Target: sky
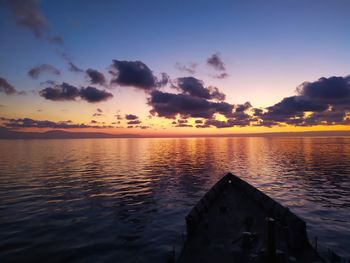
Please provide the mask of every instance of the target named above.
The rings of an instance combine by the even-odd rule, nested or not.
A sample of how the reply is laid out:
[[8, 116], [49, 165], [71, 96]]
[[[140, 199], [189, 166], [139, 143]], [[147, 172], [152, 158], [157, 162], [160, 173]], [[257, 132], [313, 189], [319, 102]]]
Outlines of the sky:
[[336, 130], [349, 130], [350, 120], [350, 0], [271, 1], [106, 1], [0, 0], [0, 32], [2, 32], [0, 54], [0, 126], [9, 130], [38, 131], [61, 129], [72, 131], [95, 131], [112, 133], [155, 134], [214, 134], [289, 131]]

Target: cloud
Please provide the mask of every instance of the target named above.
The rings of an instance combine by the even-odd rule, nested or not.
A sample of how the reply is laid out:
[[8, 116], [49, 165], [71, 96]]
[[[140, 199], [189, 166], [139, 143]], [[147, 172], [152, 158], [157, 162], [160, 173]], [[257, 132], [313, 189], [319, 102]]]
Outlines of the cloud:
[[194, 73], [195, 75], [196, 69], [198, 65], [197, 63], [189, 63], [189, 65], [188, 66], [180, 64], [179, 62], [176, 62], [175, 67], [177, 69], [180, 71], [186, 72], [193, 75]]
[[0, 77], [0, 92], [4, 92], [7, 96], [8, 95], [18, 94], [18, 92], [14, 86], [9, 83], [8, 82], [5, 78]]
[[83, 87], [79, 89], [76, 87], [63, 82], [62, 84], [53, 86], [52, 87], [48, 87], [40, 91], [39, 94], [46, 99], [54, 101], [73, 101], [80, 97], [82, 99], [88, 102], [93, 103], [104, 101], [110, 99], [114, 95], [104, 90], [100, 90], [96, 88], [92, 87]]
[[81, 88], [80, 90], [80, 94], [81, 98], [91, 103], [95, 103], [108, 100], [109, 99], [113, 97], [113, 94], [108, 92], [104, 90], [100, 90], [94, 87], [87, 87], [85, 88]]
[[219, 79], [223, 79], [229, 76], [227, 72], [225, 72], [226, 70], [224, 63], [221, 58], [220, 55], [220, 53], [215, 53], [207, 59], [207, 65], [214, 69], [215, 70], [221, 72], [221, 73], [214, 75], [211, 76], [214, 78]]
[[184, 77], [182, 78], [178, 78], [177, 81], [177, 86], [173, 86], [173, 88], [180, 90], [185, 94], [186, 94], [197, 97], [208, 99], [224, 100], [225, 99], [225, 95], [218, 90], [218, 88], [214, 87], [204, 87], [204, 83], [200, 80], [193, 77]]
[[188, 120], [186, 119], [179, 119], [178, 122], [180, 124], [188, 123]]
[[72, 59], [70, 55], [68, 53], [64, 52], [57, 52], [58, 55], [64, 60], [68, 63], [68, 70], [75, 73], [83, 73], [84, 71], [84, 70], [75, 65], [72, 61]]
[[157, 114], [159, 117], [174, 118], [179, 114], [184, 117], [205, 118], [211, 118], [215, 113], [219, 113], [226, 116], [230, 116], [232, 113], [233, 105], [229, 104], [225, 102], [216, 102], [208, 101], [207, 99], [187, 94], [176, 94], [163, 92], [156, 90], [149, 94], [152, 96], [148, 99], [148, 103], [152, 108], [150, 112], [153, 115]]
[[207, 64], [211, 67], [218, 71], [224, 71], [226, 70], [224, 64], [224, 63], [221, 58], [219, 53], [215, 53], [207, 59]]
[[251, 107], [252, 109], [252, 105], [249, 103], [251, 102], [247, 102], [243, 104], [236, 104], [235, 107], [235, 112], [239, 113], [240, 112], [244, 112], [250, 109]]
[[[39, 0], [0, 0], [0, 4], [3, 3], [8, 6], [11, 12], [13, 18], [16, 24], [23, 27], [27, 28], [33, 33], [36, 38], [41, 38], [44, 34], [49, 28], [49, 25], [47, 19], [44, 15], [40, 9], [39, 4]], [[47, 37], [48, 42], [52, 44], [63, 45], [64, 41], [63, 37], [58, 35]]]
[[350, 76], [346, 77], [339, 77], [321, 78], [314, 82], [305, 82], [298, 87], [297, 90], [298, 94], [308, 99], [325, 101], [329, 103], [348, 103], [350, 100]]
[[125, 117], [126, 120], [134, 120], [138, 119], [138, 116], [131, 114], [126, 114]]
[[36, 0], [6, 0], [3, 2], [10, 7], [13, 17], [17, 25], [29, 28], [37, 38], [41, 37], [44, 32], [48, 27], [47, 21], [42, 13], [39, 8], [38, 1]]
[[68, 63], [69, 66], [68, 70], [72, 72], [79, 73], [81, 73], [85, 71], [83, 70], [78, 67], [73, 63], [70, 61]]
[[94, 117], [98, 117], [103, 116], [102, 111], [103, 113], [103, 110], [99, 108], [96, 109], [97, 112], [93, 114]]
[[299, 126], [307, 126], [323, 124], [326, 125], [343, 124], [346, 116], [350, 109], [350, 76], [345, 77], [340, 77], [320, 78], [319, 80], [312, 82], [303, 82], [297, 89], [297, 95], [284, 98], [279, 102], [272, 106], [268, 107], [266, 112], [258, 111], [254, 112], [255, 116], [261, 119], [260, 125], [270, 127], [274, 125], [289, 124]]
[[197, 128], [209, 128], [212, 126], [204, 124], [202, 125], [199, 124], [199, 125], [194, 126]]
[[132, 125], [141, 124], [141, 121], [139, 120], [132, 120], [127, 122], [128, 125]]
[[54, 37], [49, 37], [48, 39], [50, 43], [55, 44], [62, 45], [64, 44], [64, 40], [62, 36], [52, 36]]
[[120, 114], [116, 114], [115, 116], [117, 119], [118, 120], [123, 120], [122, 116]]
[[180, 123], [174, 126], [175, 127], [194, 127], [192, 125], [183, 123]]
[[86, 73], [90, 80], [90, 83], [93, 84], [97, 84], [103, 86], [107, 85], [106, 84], [106, 79], [104, 75], [100, 72], [96, 70], [90, 68], [86, 70]]
[[57, 101], [72, 101], [79, 97], [80, 95], [79, 89], [76, 87], [63, 82], [62, 84], [53, 86], [54, 87], [49, 87], [45, 88], [39, 92], [40, 96], [41, 96], [48, 100]]
[[120, 86], [129, 86], [148, 91], [153, 89], [160, 85], [164, 85], [167, 83], [165, 75], [162, 75], [162, 80], [161, 78], [160, 82], [150, 69], [143, 62], [139, 61], [127, 61], [113, 60], [113, 65], [112, 63], [110, 72], [113, 77], [110, 84], [116, 84]]
[[227, 73], [221, 73], [217, 75], [213, 75], [212, 77], [218, 79], [223, 79], [229, 76]]
[[170, 80], [170, 78], [168, 74], [166, 73], [161, 73], [161, 79], [157, 81], [156, 86], [157, 87], [162, 87], [168, 84]]
[[205, 125], [208, 127], [209, 126], [214, 126], [217, 128], [227, 128], [237, 126], [243, 127], [245, 126], [249, 126], [251, 121], [250, 120], [249, 116], [246, 117], [248, 118], [241, 119], [237, 119], [231, 118], [225, 121], [222, 121], [214, 119], [209, 119], [205, 121]]
[[41, 65], [34, 67], [28, 71], [28, 75], [33, 78], [36, 79], [43, 73], [45, 72], [48, 73], [55, 75], [59, 75], [61, 74], [59, 70], [53, 66], [48, 64], [41, 64]]
[[102, 126], [72, 123], [72, 121], [62, 121], [56, 122], [45, 120], [36, 120], [29, 118], [22, 118], [14, 119], [4, 118], [0, 118], [0, 119], [3, 123], [4, 126], [8, 128], [52, 128], [59, 129], [80, 128], [113, 128], [113, 126], [109, 126], [105, 125]]
[[340, 110], [335, 110], [331, 109], [323, 112], [315, 112], [308, 116], [300, 120], [300, 122], [296, 123], [296, 125], [301, 126], [322, 125], [349, 125], [350, 123], [350, 118], [347, 118], [348, 114], [348, 112]]

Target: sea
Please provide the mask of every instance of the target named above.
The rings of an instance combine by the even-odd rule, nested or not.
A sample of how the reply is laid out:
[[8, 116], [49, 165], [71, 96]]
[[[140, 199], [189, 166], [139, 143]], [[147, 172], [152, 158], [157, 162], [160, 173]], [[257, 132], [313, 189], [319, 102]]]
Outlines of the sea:
[[210, 187], [226, 173], [231, 172], [250, 183], [289, 208], [307, 222], [307, 227], [311, 241], [316, 237], [320, 246], [330, 248], [340, 255], [350, 259], [350, 137], [225, 137], [219, 138], [147, 138], [83, 139], [21, 140], [0, 140], [0, 262], [166, 262], [171, 253], [179, 254], [185, 231], [185, 216]]

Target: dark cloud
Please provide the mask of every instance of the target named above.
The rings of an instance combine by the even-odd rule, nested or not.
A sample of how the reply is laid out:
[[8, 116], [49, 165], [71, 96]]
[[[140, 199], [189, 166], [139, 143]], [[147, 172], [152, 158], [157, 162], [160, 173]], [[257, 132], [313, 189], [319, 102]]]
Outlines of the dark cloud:
[[301, 119], [299, 123], [295, 124], [296, 125], [301, 126], [322, 125], [349, 125], [350, 123], [350, 116], [348, 119], [347, 116], [347, 112], [340, 110], [335, 110], [331, 109], [323, 112], [315, 112], [310, 115], [306, 117]]
[[174, 126], [175, 127], [194, 127], [192, 125], [184, 123], [180, 123]]
[[181, 63], [177, 62], [176, 61], [175, 68], [181, 71], [186, 72], [193, 75], [194, 74], [195, 74], [197, 66], [198, 66], [197, 63], [190, 63], [188, 66], [180, 64]]
[[250, 109], [251, 107], [252, 109], [252, 104], [251, 106], [250, 102], [247, 102], [243, 104], [236, 104], [235, 107], [235, 112], [244, 112]]
[[113, 126], [107, 126], [80, 124], [76, 124], [71, 121], [66, 121], [56, 122], [45, 120], [36, 120], [29, 118], [10, 119], [8, 118], [0, 118], [4, 123], [3, 124], [5, 127], [10, 128], [52, 128], [59, 129], [80, 128], [113, 128]]
[[60, 75], [60, 71], [58, 69], [51, 65], [47, 64], [41, 64], [41, 65], [34, 67], [28, 71], [28, 75], [31, 77], [36, 79], [37, 78], [43, 73], [49, 73], [55, 75]]
[[59, 84], [55, 81], [51, 80], [47, 80], [45, 81], [40, 83], [40, 85], [56, 85]]
[[41, 37], [44, 32], [48, 27], [46, 19], [42, 13], [39, 8], [38, 1], [36, 0], [4, 0], [3, 2], [9, 6], [11, 10], [14, 19], [17, 25], [23, 26], [29, 28], [33, 33], [37, 37]]
[[297, 88], [298, 94], [303, 97], [315, 100], [326, 100], [327, 102], [340, 101], [344, 101], [344, 99], [348, 101], [350, 97], [350, 76], [348, 77], [339, 77], [321, 78], [314, 82], [305, 82]]
[[119, 114], [118, 114], [114, 116], [118, 119], [116, 120], [123, 120], [123, 117]]
[[162, 74], [162, 78], [159, 82], [156, 76], [154, 76], [153, 72], [149, 69], [147, 65], [140, 61], [127, 61], [113, 60], [113, 65], [112, 63], [110, 72], [113, 77], [111, 81], [112, 84], [116, 84], [122, 86], [129, 86], [145, 90], [151, 90], [161, 85], [165, 85], [167, 82], [167, 75]]
[[[238, 120], [240, 119], [229, 119], [225, 121], [222, 121], [214, 119], [209, 119], [205, 121], [205, 127], [214, 126], [217, 128], [227, 128], [237, 126], [243, 127], [244, 126], [248, 126], [250, 125], [250, 121], [249, 118], [245, 118], [247, 119]], [[199, 127], [202, 128], [204, 127]]]
[[217, 87], [210, 86], [206, 89], [208, 89], [210, 93], [211, 99], [215, 99], [221, 101], [225, 100], [226, 96], [225, 94], [219, 91]]
[[257, 116], [258, 117], [262, 115], [264, 111], [263, 109], [257, 108], [253, 108], [252, 111], [253, 116]]
[[57, 52], [58, 55], [64, 60], [68, 63], [68, 70], [75, 73], [83, 73], [84, 71], [84, 70], [75, 65], [72, 61], [72, 58], [68, 53], [64, 52]]
[[131, 114], [126, 114], [125, 117], [126, 120], [134, 120], [138, 119], [138, 116]]
[[103, 113], [103, 110], [99, 108], [96, 109], [97, 112], [93, 114], [94, 117], [98, 117], [103, 116], [102, 111]]
[[54, 101], [70, 101], [74, 100], [79, 97], [80, 97], [80, 93], [78, 88], [76, 87], [63, 82], [62, 84], [53, 86], [52, 87], [48, 87], [40, 91], [39, 94], [46, 99]]
[[90, 68], [86, 70], [86, 73], [90, 80], [90, 83], [93, 84], [97, 84], [103, 86], [107, 85], [106, 84], [106, 79], [104, 75], [100, 72], [96, 70]]
[[68, 66], [69, 71], [77, 73], [81, 73], [85, 71], [76, 66], [73, 62], [69, 61], [68, 63], [69, 67]]
[[217, 75], [213, 75], [212, 77], [218, 79], [223, 79], [229, 76], [227, 73], [221, 73]]
[[18, 93], [15, 87], [9, 83], [8, 82], [7, 80], [1, 77], [0, 78], [0, 92], [4, 92], [5, 94], [10, 95], [16, 94]]
[[[298, 95], [285, 98], [276, 104], [270, 107], [268, 107], [266, 112], [256, 111], [253, 113], [262, 120], [259, 125], [271, 127], [271, 126], [285, 124], [301, 126], [319, 125], [320, 124], [326, 125], [343, 124], [347, 113], [350, 109], [350, 78], [349, 77], [339, 77], [321, 78], [314, 82], [305, 82], [298, 87], [297, 90]], [[306, 115], [306, 111], [312, 114]]]
[[91, 123], [95, 123], [93, 124], [99, 123], [95, 120], [91, 120]]
[[160, 80], [157, 81], [156, 86], [157, 87], [162, 87], [166, 85], [170, 82], [170, 78], [168, 74], [166, 73], [161, 73], [161, 77]]
[[218, 71], [224, 71], [226, 70], [223, 62], [221, 58], [219, 53], [216, 53], [207, 59], [207, 64], [213, 68]]
[[128, 121], [127, 124], [130, 125], [134, 125], [141, 124], [141, 121], [139, 120], [130, 120], [132, 121]]
[[199, 128], [209, 128], [212, 126], [204, 124], [202, 125], [197, 125], [194, 127]]
[[225, 99], [225, 94], [221, 93], [216, 87], [204, 87], [204, 83], [200, 80], [193, 77], [184, 77], [182, 78], [178, 78], [177, 81], [177, 86], [173, 86], [173, 88], [180, 90], [185, 94], [206, 99], [210, 99], [223, 100]]
[[59, 36], [52, 36], [54, 37], [49, 37], [48, 39], [50, 43], [55, 44], [62, 45], [64, 44], [64, 40], [63, 37]]
[[195, 123], [198, 124], [202, 124], [203, 122], [203, 120], [195, 120]]
[[188, 120], [186, 119], [179, 119], [178, 122], [180, 124], [188, 123]]
[[149, 98], [148, 103], [152, 108], [150, 113], [154, 115], [156, 114], [161, 117], [171, 118], [175, 118], [178, 114], [185, 117], [204, 118], [211, 118], [215, 113], [219, 113], [229, 117], [232, 113], [233, 105], [229, 104], [225, 102], [213, 102], [201, 97], [192, 96], [188, 94], [176, 94], [163, 92], [156, 90], [151, 93], [151, 97]]
[[73, 101], [80, 97], [80, 98], [89, 102], [94, 103], [104, 101], [110, 99], [114, 95], [104, 90], [100, 90], [96, 88], [92, 87], [81, 88], [79, 89], [76, 87], [63, 82], [62, 84], [53, 86], [54, 87], [48, 87], [40, 91], [39, 94], [46, 99], [56, 101]]
[[306, 99], [301, 96], [293, 96], [282, 99], [282, 101], [272, 106], [267, 108], [268, 112], [263, 115], [264, 120], [273, 120], [282, 122], [292, 117], [298, 117], [303, 116], [304, 112], [318, 112], [323, 111], [328, 109], [328, 105], [329, 104], [313, 100]]
[[81, 88], [80, 90], [80, 94], [81, 98], [91, 103], [95, 103], [108, 100], [109, 99], [113, 97], [113, 94], [108, 92], [104, 90], [100, 90], [94, 87], [87, 87], [85, 88]]
[[220, 72], [222, 72], [211, 76], [214, 78], [219, 79], [223, 79], [229, 76], [227, 72], [225, 72], [226, 70], [224, 63], [221, 58], [219, 53], [216, 53], [207, 59], [207, 64], [215, 70]]

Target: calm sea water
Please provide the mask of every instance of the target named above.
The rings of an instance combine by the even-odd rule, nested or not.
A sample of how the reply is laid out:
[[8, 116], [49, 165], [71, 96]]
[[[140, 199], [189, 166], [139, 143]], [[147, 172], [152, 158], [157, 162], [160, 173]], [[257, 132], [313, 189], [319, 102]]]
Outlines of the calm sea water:
[[240, 138], [114, 139], [50, 140], [26, 140], [0, 141], [0, 262], [163, 262], [174, 245], [178, 244], [185, 227], [184, 217], [205, 192], [226, 172], [230, 171], [240, 176], [282, 203], [307, 221], [309, 230], [316, 235], [322, 244], [333, 249], [343, 256], [350, 257], [350, 138]]

